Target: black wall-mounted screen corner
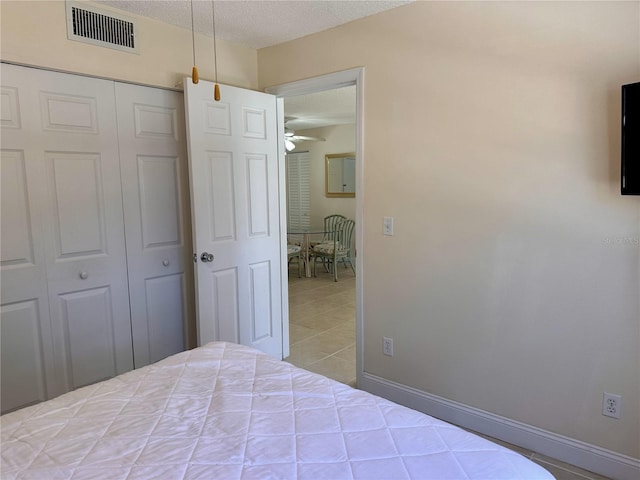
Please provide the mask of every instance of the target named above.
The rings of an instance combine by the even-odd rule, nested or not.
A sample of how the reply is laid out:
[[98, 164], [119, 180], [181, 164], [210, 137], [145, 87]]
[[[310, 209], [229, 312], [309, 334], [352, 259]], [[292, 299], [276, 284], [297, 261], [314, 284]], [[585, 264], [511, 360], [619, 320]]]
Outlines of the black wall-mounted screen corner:
[[622, 118], [621, 167], [621, 193], [624, 195], [640, 195], [640, 82], [635, 83], [622, 86]]

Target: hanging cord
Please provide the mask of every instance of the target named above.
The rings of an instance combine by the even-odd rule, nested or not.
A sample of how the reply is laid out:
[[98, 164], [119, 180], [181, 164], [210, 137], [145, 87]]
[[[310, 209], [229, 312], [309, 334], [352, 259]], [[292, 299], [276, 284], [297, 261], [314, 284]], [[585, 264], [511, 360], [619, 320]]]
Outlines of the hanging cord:
[[212, 0], [212, 26], [213, 36], [214, 58], [214, 79], [215, 83], [214, 88], [214, 98], [216, 101], [220, 101], [220, 91], [219, 86], [217, 82], [218, 81], [217, 72], [217, 50], [216, 46], [215, 13], [215, 2], [216, 1]]
[[192, 80], [193, 84], [197, 84], [199, 81], [198, 71], [196, 65], [195, 42], [194, 19], [193, 0], [191, 0], [191, 18], [192, 40], [193, 63], [192, 74]]

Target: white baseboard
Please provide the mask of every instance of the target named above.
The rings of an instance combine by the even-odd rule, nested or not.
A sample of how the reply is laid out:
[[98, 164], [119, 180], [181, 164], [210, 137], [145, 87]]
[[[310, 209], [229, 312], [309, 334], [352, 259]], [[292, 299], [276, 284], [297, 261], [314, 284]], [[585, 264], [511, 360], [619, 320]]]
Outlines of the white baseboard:
[[362, 373], [358, 379], [358, 388], [456, 425], [481, 433], [601, 475], [617, 480], [636, 480], [640, 478], [640, 460], [560, 435], [475, 408], [405, 386], [368, 373]]

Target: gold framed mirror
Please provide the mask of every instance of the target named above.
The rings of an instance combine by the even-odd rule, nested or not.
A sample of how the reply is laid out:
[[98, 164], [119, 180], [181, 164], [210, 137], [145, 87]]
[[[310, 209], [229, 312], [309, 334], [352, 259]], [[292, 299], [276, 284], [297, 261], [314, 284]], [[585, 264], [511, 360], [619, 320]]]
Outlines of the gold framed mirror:
[[325, 156], [325, 181], [326, 197], [355, 197], [355, 153], [349, 152], [350, 153], [329, 154]]

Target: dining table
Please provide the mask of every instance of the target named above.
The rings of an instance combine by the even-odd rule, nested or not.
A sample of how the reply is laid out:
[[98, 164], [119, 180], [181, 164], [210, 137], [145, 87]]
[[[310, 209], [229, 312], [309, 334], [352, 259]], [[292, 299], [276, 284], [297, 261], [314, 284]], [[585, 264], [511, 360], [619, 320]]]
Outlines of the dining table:
[[311, 265], [310, 261], [311, 247], [311, 237], [314, 235], [323, 235], [333, 233], [334, 243], [335, 241], [335, 230], [328, 229], [323, 225], [317, 225], [319, 226], [299, 227], [293, 227], [287, 230], [287, 235], [302, 235], [301, 248], [300, 255], [305, 268], [305, 277], [311, 277]]

